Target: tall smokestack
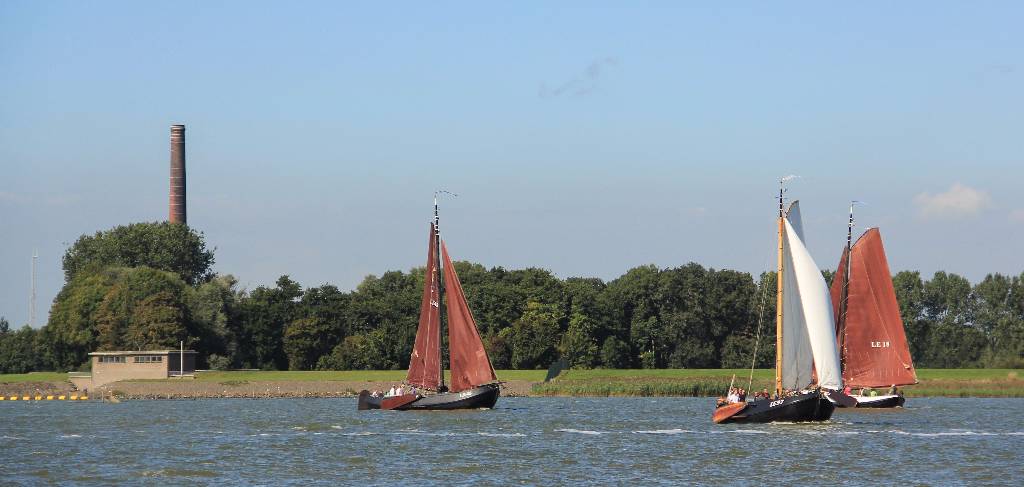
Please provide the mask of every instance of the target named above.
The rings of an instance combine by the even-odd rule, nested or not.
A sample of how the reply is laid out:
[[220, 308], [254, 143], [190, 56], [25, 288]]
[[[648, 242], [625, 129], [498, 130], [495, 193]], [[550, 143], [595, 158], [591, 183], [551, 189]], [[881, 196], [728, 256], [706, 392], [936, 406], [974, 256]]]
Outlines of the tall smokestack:
[[186, 176], [185, 153], [185, 125], [171, 125], [170, 130], [170, 181], [169, 204], [169, 222], [187, 224], [186, 217]]

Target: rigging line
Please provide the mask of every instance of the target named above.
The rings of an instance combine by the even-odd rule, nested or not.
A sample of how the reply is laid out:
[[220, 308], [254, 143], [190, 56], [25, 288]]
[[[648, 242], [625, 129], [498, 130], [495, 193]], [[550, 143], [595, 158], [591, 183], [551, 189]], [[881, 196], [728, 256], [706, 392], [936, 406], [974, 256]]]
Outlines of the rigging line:
[[752, 377], [757, 358], [757, 350], [759, 346], [760, 335], [767, 291], [767, 286], [762, 281], [762, 292], [759, 315], [758, 323], [751, 367], [747, 390], [749, 391], [752, 385]]

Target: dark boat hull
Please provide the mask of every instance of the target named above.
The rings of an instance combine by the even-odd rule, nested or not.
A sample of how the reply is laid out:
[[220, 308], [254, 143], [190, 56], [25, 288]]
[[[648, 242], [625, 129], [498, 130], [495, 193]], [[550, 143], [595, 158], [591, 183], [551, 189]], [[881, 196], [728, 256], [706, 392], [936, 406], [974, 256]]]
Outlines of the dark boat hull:
[[[494, 408], [500, 393], [500, 388], [498, 384], [488, 384], [468, 390], [459, 392], [449, 392], [423, 396], [413, 401], [398, 407], [394, 410], [452, 410]], [[359, 394], [358, 410], [380, 409], [384, 398], [370, 396], [369, 392], [364, 390]]]
[[903, 407], [905, 401], [905, 397], [901, 395], [864, 396], [859, 395], [846, 396], [854, 401], [853, 405], [849, 406], [833, 400], [837, 408], [868, 408], [879, 409]]
[[777, 400], [763, 399], [756, 400], [750, 403], [741, 411], [721, 421], [723, 423], [751, 423], [824, 421], [829, 420], [836, 406], [822, 394], [814, 391]]
[[900, 395], [884, 395], [882, 396], [853, 396], [857, 401], [857, 408], [890, 408], [903, 407], [905, 400], [904, 396]]

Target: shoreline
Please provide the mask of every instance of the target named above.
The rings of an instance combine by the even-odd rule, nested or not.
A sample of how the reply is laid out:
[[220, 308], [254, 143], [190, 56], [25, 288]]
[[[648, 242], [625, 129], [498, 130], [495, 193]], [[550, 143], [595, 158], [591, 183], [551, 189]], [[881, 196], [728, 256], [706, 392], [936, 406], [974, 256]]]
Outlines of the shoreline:
[[[90, 399], [115, 398], [122, 400], [157, 399], [278, 398], [333, 398], [356, 397], [361, 390], [385, 390], [405, 379], [403, 371], [278, 372], [200, 372], [195, 378], [122, 381], [87, 390]], [[498, 377], [509, 377], [502, 382], [501, 395], [505, 397], [715, 397], [723, 394], [736, 374], [737, 384], [746, 387], [750, 377], [740, 377], [737, 370], [662, 369], [648, 370], [597, 369], [593, 370], [567, 370], [551, 382], [542, 382], [544, 371], [499, 371]], [[1024, 382], [1017, 370], [969, 369], [927, 369], [919, 371], [919, 384], [900, 388], [907, 398], [928, 397], [969, 397], [1024, 398]], [[42, 373], [0, 376], [0, 396], [8, 400], [15, 395], [19, 401], [26, 396], [66, 395], [78, 392], [64, 374]], [[756, 370], [749, 388], [755, 390], [772, 386], [773, 373], [766, 369]], [[741, 372], [749, 376], [749, 369]]]
[[[356, 398], [361, 390], [385, 390], [394, 383], [373, 382], [327, 381], [322, 382], [300, 381], [293, 382], [275, 381], [250, 382], [228, 385], [190, 381], [168, 380], [169, 381], [117, 382], [86, 391], [91, 400], [114, 398], [121, 400], [244, 399], [315, 398]], [[674, 391], [659, 391], [657, 385], [645, 384], [633, 384], [633, 388], [618, 391], [615, 384], [580, 385], [521, 381], [502, 382], [501, 397], [716, 397], [717, 394], [678, 393]], [[0, 383], [0, 395], [7, 400], [13, 396], [20, 400], [24, 397], [67, 395], [81, 393], [69, 383], [45, 382]], [[966, 387], [956, 390], [935, 391], [931, 389], [916, 391], [912, 385], [902, 390], [907, 398], [937, 397], [960, 398], [1024, 398], [1024, 392], [994, 393], [974, 387]]]

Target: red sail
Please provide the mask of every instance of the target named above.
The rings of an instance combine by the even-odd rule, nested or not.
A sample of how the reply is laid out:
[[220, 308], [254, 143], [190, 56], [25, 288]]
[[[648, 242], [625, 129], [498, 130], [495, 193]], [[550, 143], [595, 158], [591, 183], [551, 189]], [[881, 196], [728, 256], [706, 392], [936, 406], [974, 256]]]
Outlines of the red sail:
[[[852, 387], [886, 387], [892, 385], [905, 385], [917, 383], [916, 373], [911, 358], [888, 264], [878, 229], [874, 228], [865, 232], [852, 248], [845, 329], [844, 349], [840, 350], [843, 360], [843, 382]], [[846, 262], [845, 249], [831, 287], [832, 303], [837, 322], [842, 289], [842, 278]]]
[[442, 247], [447, 303], [451, 377], [451, 391], [458, 392], [498, 380], [485, 350], [474, 319], [466, 301], [461, 284], [447, 252], [446, 246], [442, 243]]
[[435, 257], [436, 245], [434, 224], [430, 224], [430, 231], [427, 264], [425, 269], [423, 294], [418, 328], [414, 346], [411, 354], [407, 380], [408, 384], [427, 389], [437, 389], [440, 383], [441, 371], [439, 290], [439, 274]]

